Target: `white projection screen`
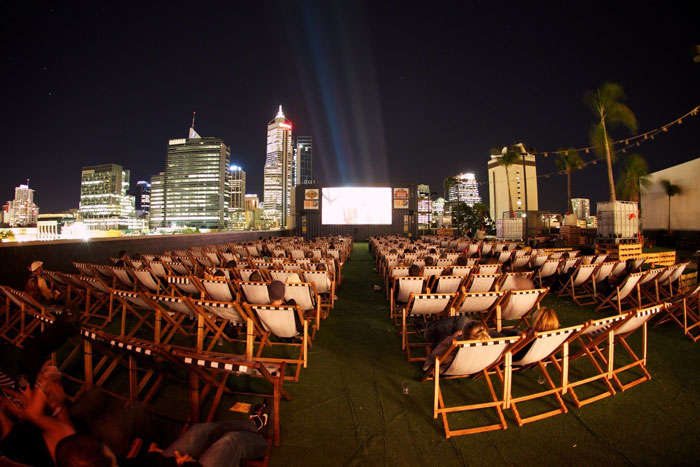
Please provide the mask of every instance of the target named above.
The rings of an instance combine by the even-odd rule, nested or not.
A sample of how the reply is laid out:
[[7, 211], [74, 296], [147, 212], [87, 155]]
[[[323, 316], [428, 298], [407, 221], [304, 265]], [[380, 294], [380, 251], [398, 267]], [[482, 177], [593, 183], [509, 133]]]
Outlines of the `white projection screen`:
[[331, 187], [322, 189], [322, 224], [343, 225], [359, 225], [378, 224], [387, 225], [392, 223], [392, 193], [390, 187]]

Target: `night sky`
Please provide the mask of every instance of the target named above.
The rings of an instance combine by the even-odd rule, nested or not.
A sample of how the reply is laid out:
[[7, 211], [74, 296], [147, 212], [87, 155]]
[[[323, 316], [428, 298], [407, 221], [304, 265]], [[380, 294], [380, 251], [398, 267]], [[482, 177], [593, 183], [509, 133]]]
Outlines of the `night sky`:
[[[521, 141], [541, 151], [587, 144], [592, 115], [582, 102], [584, 93], [608, 80], [623, 84], [642, 131], [660, 126], [700, 104], [700, 63], [693, 63], [698, 36], [697, 15], [689, 3], [638, 2], [620, 3], [564, 2], [548, 5], [533, 1], [518, 7], [494, 2], [460, 3], [371, 1], [347, 2], [155, 2], [151, 5], [125, 2], [56, 3], [2, 2], [1, 10], [3, 59], [0, 201], [12, 198], [13, 187], [30, 177], [42, 213], [77, 207], [81, 166], [115, 162], [132, 170], [132, 184], [164, 169], [168, 138], [185, 137], [193, 111], [197, 111], [196, 129], [201, 135], [222, 137], [232, 150], [232, 162], [241, 164], [248, 173], [248, 192], [261, 194], [266, 128], [281, 103], [297, 134], [314, 136], [314, 176], [324, 184], [343, 184], [424, 182], [440, 193], [442, 177], [471, 169], [484, 181], [489, 148]], [[638, 148], [654, 171], [700, 156], [700, 116]], [[607, 199], [606, 175], [600, 163], [573, 174], [574, 195], [590, 197], [595, 201]], [[566, 194], [564, 176], [539, 180], [540, 209], [564, 210]], [[538, 159], [538, 172], [547, 173], [555, 170], [552, 159]]]

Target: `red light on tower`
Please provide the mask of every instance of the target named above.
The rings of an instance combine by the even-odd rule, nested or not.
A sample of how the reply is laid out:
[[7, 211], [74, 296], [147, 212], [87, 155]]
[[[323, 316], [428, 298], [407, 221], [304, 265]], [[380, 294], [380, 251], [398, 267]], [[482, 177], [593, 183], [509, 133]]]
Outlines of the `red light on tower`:
[[292, 126], [290, 122], [283, 122], [285, 123], [280, 123], [280, 126], [287, 129], [291, 130], [292, 128]]

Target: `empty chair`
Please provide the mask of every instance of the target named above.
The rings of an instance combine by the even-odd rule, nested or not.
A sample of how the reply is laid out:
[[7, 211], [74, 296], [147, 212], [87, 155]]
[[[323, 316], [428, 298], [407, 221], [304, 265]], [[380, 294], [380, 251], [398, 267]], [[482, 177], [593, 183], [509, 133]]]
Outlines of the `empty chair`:
[[232, 282], [223, 277], [213, 277], [208, 279], [203, 279], [199, 281], [200, 284], [204, 290], [206, 296], [211, 299], [224, 302], [232, 302], [237, 300], [237, 294]]
[[499, 290], [507, 291], [507, 290], [530, 289], [534, 285], [532, 281], [533, 271], [527, 272], [511, 272], [503, 274], [499, 281], [498, 286]]
[[398, 277], [394, 278], [394, 283], [390, 297], [390, 319], [398, 319], [400, 316], [400, 311], [398, 307], [404, 304], [408, 303], [411, 294], [419, 294], [423, 292], [425, 282], [425, 278], [421, 277]]
[[479, 274], [493, 274], [500, 273], [501, 271], [501, 265], [499, 264], [486, 264], [484, 265], [480, 265], [478, 269]]
[[499, 332], [502, 328], [502, 321], [517, 321], [516, 326], [522, 321], [528, 324], [528, 318], [535, 310], [539, 308], [540, 303], [549, 290], [547, 287], [542, 289], [518, 290], [512, 290], [507, 292], [500, 306], [495, 310], [496, 324], [496, 328]]
[[158, 278], [158, 277], [153, 274], [150, 269], [133, 269], [131, 272], [141, 285], [147, 290], [153, 293], [158, 294], [165, 288]]
[[458, 275], [464, 277], [468, 277], [470, 274], [473, 268], [472, 266], [453, 266], [452, 269], [452, 274], [454, 275]]
[[465, 314], [475, 317], [480, 320], [488, 327], [486, 321], [493, 313], [500, 304], [505, 293], [500, 291], [489, 291], [487, 292], [462, 292], [456, 298], [453, 305], [453, 312], [460, 315]]
[[639, 281], [646, 273], [643, 272], [629, 274], [623, 282], [615, 287], [615, 290], [606, 297], [601, 296], [602, 300], [600, 304], [596, 308], [597, 311], [610, 307], [616, 310], [620, 315], [622, 312], [622, 304], [629, 301], [634, 305], [634, 300], [635, 298], [633, 293], [635, 290]]
[[451, 275], [449, 276], [440, 276], [436, 278], [433, 288], [433, 293], [456, 293], [464, 280], [464, 277], [457, 275]]
[[484, 292], [489, 291], [493, 289], [495, 285], [497, 280], [500, 278], [500, 274], [480, 274], [472, 274], [469, 279], [466, 288], [467, 292]]
[[239, 284], [244, 300], [251, 304], [269, 304], [270, 300], [268, 292], [267, 283], [263, 282], [241, 282]]
[[167, 276], [165, 281], [170, 285], [172, 294], [194, 296], [200, 296], [204, 293], [199, 283], [197, 278], [190, 276]]
[[666, 322], [672, 321], [682, 328], [685, 335], [695, 342], [700, 339], [700, 285], [687, 293], [673, 298], [669, 306], [666, 310], [666, 315], [661, 318], [656, 324], [657, 326]]
[[580, 300], [579, 295], [590, 297], [590, 293], [587, 294], [584, 286], [587, 282], [592, 280], [593, 273], [599, 266], [595, 264], [580, 264], [571, 275], [560, 291], [559, 296], [562, 296], [566, 294], [570, 294], [573, 300], [580, 305], [584, 303]]

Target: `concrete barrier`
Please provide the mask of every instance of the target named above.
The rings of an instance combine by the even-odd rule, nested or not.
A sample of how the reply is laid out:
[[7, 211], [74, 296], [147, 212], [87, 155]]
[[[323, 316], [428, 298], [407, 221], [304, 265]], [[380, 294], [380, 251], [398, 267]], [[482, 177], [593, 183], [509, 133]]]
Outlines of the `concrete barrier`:
[[0, 244], [0, 284], [22, 289], [28, 276], [27, 266], [34, 260], [43, 260], [45, 269], [69, 272], [77, 272], [71, 263], [75, 262], [108, 263], [110, 258], [115, 256], [123, 249], [129, 254], [143, 253], [150, 254], [159, 254], [166, 250], [185, 249], [196, 246], [234, 242], [252, 241], [261, 237], [266, 238], [285, 235], [285, 231], [245, 231], [241, 232], [226, 232], [214, 233], [105, 238], [91, 239], [87, 241], [79, 240], [61, 240], [45, 242], [8, 243]]

